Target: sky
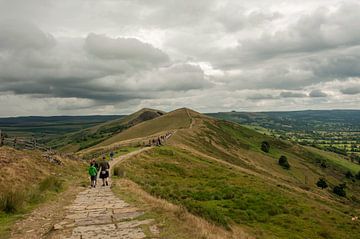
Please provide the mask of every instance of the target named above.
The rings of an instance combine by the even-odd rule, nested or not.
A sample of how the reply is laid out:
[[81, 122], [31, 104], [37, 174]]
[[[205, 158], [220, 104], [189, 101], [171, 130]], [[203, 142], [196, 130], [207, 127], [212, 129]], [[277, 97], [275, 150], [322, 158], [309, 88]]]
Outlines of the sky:
[[187, 106], [200, 112], [236, 111], [275, 111], [313, 109], [360, 109], [360, 0], [294, 0], [290, 1], [270, 0], [255, 0], [249, 1], [233, 0], [113, 0], [0, 0], [0, 116], [126, 114], [147, 107], [168, 111]]

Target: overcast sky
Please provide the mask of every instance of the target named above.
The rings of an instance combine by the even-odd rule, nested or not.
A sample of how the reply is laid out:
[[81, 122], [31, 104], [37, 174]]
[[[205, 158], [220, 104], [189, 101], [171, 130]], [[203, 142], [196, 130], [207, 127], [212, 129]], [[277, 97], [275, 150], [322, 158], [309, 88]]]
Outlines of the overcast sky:
[[189, 107], [201, 112], [211, 112], [235, 110], [244, 111], [360, 108], [360, 1], [316, 0], [254, 0], [250, 1], [232, 0], [92, 0], [0, 0], [0, 116], [39, 115], [127, 114], [144, 107], [158, 108], [166, 111], [181, 107]]

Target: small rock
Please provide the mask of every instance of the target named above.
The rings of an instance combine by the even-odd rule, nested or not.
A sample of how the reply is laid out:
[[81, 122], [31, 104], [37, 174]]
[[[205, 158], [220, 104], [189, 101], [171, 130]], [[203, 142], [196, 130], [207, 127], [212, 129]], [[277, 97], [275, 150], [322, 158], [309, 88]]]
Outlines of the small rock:
[[149, 227], [150, 232], [154, 235], [159, 235], [160, 233], [160, 231], [158, 227], [156, 226], [158, 225], [153, 225]]
[[53, 227], [54, 230], [59, 230], [63, 229], [63, 226], [59, 224], [55, 224]]

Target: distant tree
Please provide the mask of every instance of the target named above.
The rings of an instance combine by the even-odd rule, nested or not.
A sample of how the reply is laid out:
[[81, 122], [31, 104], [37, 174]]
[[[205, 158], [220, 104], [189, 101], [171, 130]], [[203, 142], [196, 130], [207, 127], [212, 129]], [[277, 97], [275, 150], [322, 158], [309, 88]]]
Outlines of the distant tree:
[[347, 171], [345, 174], [346, 178], [351, 179], [354, 177], [354, 176], [351, 171]]
[[279, 159], [278, 164], [279, 162], [279, 165], [283, 167], [285, 169], [290, 169], [290, 164], [289, 164], [286, 156], [282, 155]]
[[261, 144], [261, 150], [267, 153], [268, 153], [270, 149], [270, 145], [267, 141], [263, 141]]
[[350, 156], [350, 160], [353, 162], [357, 162], [360, 163], [360, 156], [354, 153], [353, 152]]
[[360, 170], [355, 176], [356, 179], [360, 180]]
[[342, 197], [346, 197], [346, 193], [345, 189], [346, 187], [346, 183], [341, 183], [343, 184], [340, 184], [334, 187], [333, 189], [333, 193], [337, 194], [337, 195]]
[[326, 180], [323, 178], [319, 178], [318, 182], [316, 184], [317, 186], [323, 189], [328, 187]]

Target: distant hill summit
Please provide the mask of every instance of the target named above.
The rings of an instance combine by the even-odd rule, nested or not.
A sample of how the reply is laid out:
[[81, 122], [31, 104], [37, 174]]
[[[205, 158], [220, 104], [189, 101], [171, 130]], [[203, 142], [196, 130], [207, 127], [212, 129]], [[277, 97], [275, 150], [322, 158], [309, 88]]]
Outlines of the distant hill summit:
[[104, 141], [93, 147], [101, 146], [105, 146], [122, 141], [134, 139], [160, 135], [165, 133], [171, 131], [186, 129], [192, 127], [193, 122], [193, 118], [200, 117], [208, 118], [208, 117], [190, 109], [186, 108], [180, 108], [150, 120], [142, 122], [119, 133], [115, 134], [111, 137]]
[[59, 137], [50, 142], [50, 146], [51, 145], [64, 151], [70, 151], [74, 152], [90, 147], [99, 143], [125, 130], [143, 122], [159, 117], [165, 114], [165, 112], [159, 110], [144, 108], [130, 115], [113, 120], [105, 122], [95, 126], [82, 130]]

